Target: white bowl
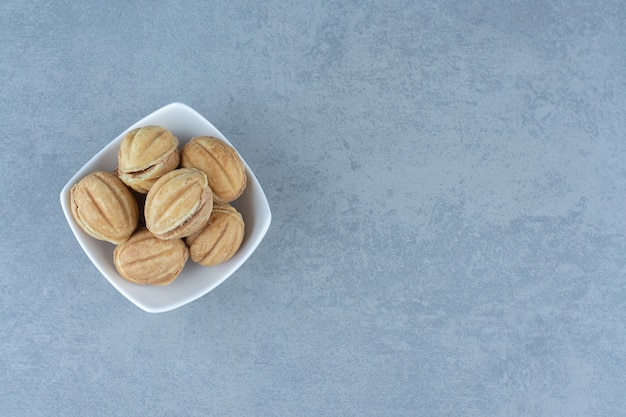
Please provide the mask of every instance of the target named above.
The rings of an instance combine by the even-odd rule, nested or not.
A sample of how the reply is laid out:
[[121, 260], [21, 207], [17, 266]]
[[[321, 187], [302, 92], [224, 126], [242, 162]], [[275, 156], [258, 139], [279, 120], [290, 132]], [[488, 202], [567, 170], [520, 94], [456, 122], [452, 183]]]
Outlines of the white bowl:
[[121, 142], [126, 133], [135, 128], [150, 125], [160, 125], [171, 131], [181, 141], [181, 147], [193, 137], [206, 135], [217, 137], [231, 144], [213, 125], [193, 109], [181, 103], [172, 103], [143, 118], [128, 128], [86, 163], [68, 182], [61, 191], [60, 202], [67, 221], [78, 242], [90, 260], [111, 284], [116, 289], [136, 306], [147, 312], [155, 313], [169, 311], [184, 305], [201, 297], [215, 288], [235, 272], [253, 253], [267, 232], [271, 221], [271, 211], [266, 197], [255, 175], [244, 160], [248, 179], [246, 190], [232, 205], [241, 213], [245, 223], [245, 237], [239, 250], [231, 259], [219, 265], [208, 267], [201, 266], [189, 260], [177, 279], [168, 286], [146, 286], [134, 284], [123, 279], [117, 272], [113, 263], [113, 244], [92, 238], [79, 228], [70, 212], [70, 190], [72, 186], [89, 173], [99, 170], [113, 171], [117, 165], [117, 153]]

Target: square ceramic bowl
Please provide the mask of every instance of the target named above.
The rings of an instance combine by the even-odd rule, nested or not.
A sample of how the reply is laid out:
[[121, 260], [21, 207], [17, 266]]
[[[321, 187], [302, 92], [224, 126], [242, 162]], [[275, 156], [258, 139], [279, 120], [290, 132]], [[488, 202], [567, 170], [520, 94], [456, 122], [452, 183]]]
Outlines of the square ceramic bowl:
[[113, 171], [117, 165], [117, 153], [123, 137], [132, 129], [148, 125], [159, 125], [169, 130], [180, 140], [180, 148], [193, 137], [206, 135], [217, 137], [231, 144], [211, 123], [190, 107], [180, 103], [172, 103], [145, 117], [129, 127], [87, 162], [68, 182], [61, 191], [60, 200], [65, 217], [80, 246], [95, 266], [115, 289], [143, 311], [154, 313], [170, 311], [198, 299], [215, 288], [235, 272], [253, 253], [267, 232], [271, 221], [271, 211], [266, 197], [261, 186], [248, 164], [243, 160], [248, 178], [246, 189], [243, 194], [231, 204], [241, 213], [245, 223], [245, 237], [239, 250], [231, 259], [219, 265], [208, 267], [201, 266], [189, 260], [177, 279], [167, 286], [146, 286], [134, 284], [123, 279], [117, 272], [113, 263], [114, 244], [94, 239], [81, 230], [76, 223], [70, 211], [70, 188], [89, 173], [99, 170]]

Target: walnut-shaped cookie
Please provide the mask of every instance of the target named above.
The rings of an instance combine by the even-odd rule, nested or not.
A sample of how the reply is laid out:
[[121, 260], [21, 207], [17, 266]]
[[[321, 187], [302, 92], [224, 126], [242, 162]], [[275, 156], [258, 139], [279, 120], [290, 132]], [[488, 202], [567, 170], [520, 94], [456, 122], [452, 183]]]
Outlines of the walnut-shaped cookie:
[[146, 196], [144, 211], [146, 226], [155, 236], [161, 239], [174, 239], [189, 236], [202, 228], [208, 222], [213, 206], [213, 195], [205, 174], [197, 169], [189, 168], [179, 168], [166, 174], [156, 181]]
[[168, 130], [160, 126], [145, 126], [131, 131], [122, 139], [118, 153], [118, 161], [117, 174], [123, 182], [136, 191], [145, 194], [160, 177], [178, 167], [180, 161], [179, 140]]
[[137, 284], [150, 285], [166, 285], [174, 281], [179, 275], [188, 260], [188, 249], [182, 239], [163, 240], [156, 237], [147, 229], [140, 229], [126, 241], [116, 247], [114, 251], [114, 264], [117, 271], [126, 280]]
[[110, 172], [96, 171], [86, 176], [73, 186], [70, 192], [71, 206], [71, 212], [78, 226], [89, 235], [97, 239], [115, 244], [121, 243], [127, 240], [137, 228], [138, 222], [138, 205], [131, 192], [122, 181]]
[[215, 203], [209, 220], [205, 227], [196, 233], [184, 239], [189, 248], [191, 260], [205, 266], [210, 266], [219, 264], [228, 260], [237, 252], [241, 245], [244, 237], [245, 226], [241, 214], [233, 207], [227, 203]]
[[220, 139], [208, 136], [193, 137], [181, 150], [181, 166], [187, 168], [197, 168], [206, 174], [216, 202], [231, 202], [238, 198], [245, 190], [247, 183], [247, 178], [244, 164], [236, 150]]

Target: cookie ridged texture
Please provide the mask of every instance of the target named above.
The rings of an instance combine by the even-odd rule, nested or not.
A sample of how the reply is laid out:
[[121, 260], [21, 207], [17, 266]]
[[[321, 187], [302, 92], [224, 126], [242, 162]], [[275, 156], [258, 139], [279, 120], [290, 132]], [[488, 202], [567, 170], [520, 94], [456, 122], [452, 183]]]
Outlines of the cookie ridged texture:
[[215, 201], [229, 203], [241, 196], [247, 186], [247, 178], [244, 164], [239, 155], [234, 148], [218, 138], [207, 136], [193, 137], [183, 148], [181, 152], [181, 166], [197, 168], [206, 174], [211, 188], [213, 192]]
[[81, 229], [94, 238], [116, 244], [124, 242], [132, 235], [138, 224], [138, 205], [133, 195], [123, 182], [112, 173], [101, 171], [96, 171], [86, 176], [73, 186], [70, 193], [72, 215]]
[[118, 153], [118, 175], [122, 181], [135, 190], [142, 193], [147, 193], [156, 180], [168, 172], [178, 167], [180, 161], [179, 140], [168, 130], [159, 126], [147, 126], [132, 130], [122, 140]]
[[156, 237], [146, 229], [141, 229], [125, 242], [117, 246], [114, 251], [114, 265], [119, 274], [125, 279], [136, 284], [149, 285], [166, 285], [172, 282], [179, 276], [189, 257], [188, 249], [182, 239], [163, 240]]
[[237, 252], [241, 245], [244, 237], [245, 229], [245, 225], [241, 214], [233, 207], [226, 203], [218, 203], [213, 206], [213, 210], [206, 226], [200, 231], [186, 238], [185, 241], [188, 245], [191, 259], [195, 262], [205, 266], [210, 266], [222, 263], [230, 259]]
[[193, 234], [206, 224], [212, 211], [213, 201], [213, 195], [208, 183], [206, 175], [197, 169], [189, 168], [180, 168], [166, 174], [157, 180], [146, 196], [144, 212], [146, 227], [160, 239], [171, 239], [184, 237]]

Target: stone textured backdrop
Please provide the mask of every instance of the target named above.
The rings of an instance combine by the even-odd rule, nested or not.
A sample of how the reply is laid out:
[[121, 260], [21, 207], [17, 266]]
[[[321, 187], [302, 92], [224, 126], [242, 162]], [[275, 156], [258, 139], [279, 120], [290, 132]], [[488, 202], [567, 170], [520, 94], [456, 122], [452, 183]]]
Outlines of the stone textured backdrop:
[[[10, 416], [58, 415], [247, 416], [626, 416], [626, 220], [626, 111], [626, 5], [617, 1], [344, 1], [124, 1], [94, 2], [7, 0], [0, 4], [1, 165], [0, 324], [0, 414]], [[58, 199], [61, 188], [88, 159], [136, 120], [170, 102], [182, 101], [200, 112], [228, 137], [253, 168], [267, 194], [274, 215], [270, 230], [255, 254], [236, 274], [207, 296], [174, 312], [152, 315], [140, 311], [115, 291], [82, 253], [62, 215]]]

